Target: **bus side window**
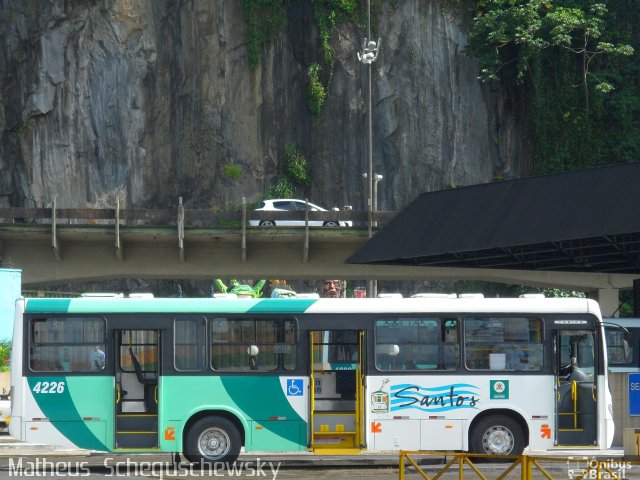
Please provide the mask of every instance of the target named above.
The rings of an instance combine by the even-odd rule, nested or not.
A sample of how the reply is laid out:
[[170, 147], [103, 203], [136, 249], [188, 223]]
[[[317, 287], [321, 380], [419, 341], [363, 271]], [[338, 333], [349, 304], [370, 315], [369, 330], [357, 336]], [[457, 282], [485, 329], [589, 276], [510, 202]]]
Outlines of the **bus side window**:
[[[30, 369], [35, 372], [95, 372], [105, 370], [105, 320], [98, 317], [52, 317], [33, 319], [30, 324], [30, 336], [29, 361]], [[99, 362], [91, 362], [100, 351]]]

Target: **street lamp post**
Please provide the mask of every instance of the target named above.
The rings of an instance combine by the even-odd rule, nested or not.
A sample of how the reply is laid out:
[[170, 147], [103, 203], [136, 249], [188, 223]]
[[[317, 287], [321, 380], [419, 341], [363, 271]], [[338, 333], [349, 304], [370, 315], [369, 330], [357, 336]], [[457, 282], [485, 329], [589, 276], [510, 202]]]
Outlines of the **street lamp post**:
[[[384, 178], [382, 174], [374, 173], [373, 176], [374, 182], [373, 180], [372, 209], [371, 209], [374, 214], [372, 220], [369, 224], [373, 227], [377, 227], [377, 221], [375, 218], [375, 213], [378, 209], [377, 207], [378, 205], [377, 186]], [[365, 180], [368, 180], [369, 176], [368, 173], [363, 173], [362, 175]]]
[[[368, 186], [367, 192], [368, 196], [367, 200], [368, 220], [368, 236], [372, 237], [374, 224], [373, 217], [374, 207], [373, 192], [375, 183], [373, 171], [372, 148], [372, 75], [371, 66], [377, 59], [380, 46], [380, 37], [377, 43], [371, 39], [370, 0], [367, 0], [367, 36], [364, 41], [362, 52], [357, 53], [358, 60], [363, 64], [368, 66], [368, 172], [366, 175]], [[376, 297], [377, 282], [374, 280], [368, 280], [368, 297]]]

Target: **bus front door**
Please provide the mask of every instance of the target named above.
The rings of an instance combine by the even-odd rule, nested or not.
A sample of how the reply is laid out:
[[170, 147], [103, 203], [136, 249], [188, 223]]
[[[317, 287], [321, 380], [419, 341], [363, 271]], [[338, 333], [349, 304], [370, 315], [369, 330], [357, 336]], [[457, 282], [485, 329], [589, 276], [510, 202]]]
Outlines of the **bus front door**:
[[593, 446], [597, 444], [597, 388], [598, 364], [595, 332], [587, 330], [561, 330], [556, 332], [555, 338], [556, 366], [556, 445], [561, 446]]
[[310, 446], [316, 453], [334, 454], [358, 452], [365, 447], [364, 422], [364, 351], [365, 332], [354, 330], [323, 330], [310, 332], [311, 369]]
[[114, 444], [116, 449], [129, 450], [158, 448], [158, 395], [160, 332], [156, 330], [121, 330], [116, 332], [116, 352], [118, 352], [115, 379], [116, 390], [115, 395], [116, 411]]

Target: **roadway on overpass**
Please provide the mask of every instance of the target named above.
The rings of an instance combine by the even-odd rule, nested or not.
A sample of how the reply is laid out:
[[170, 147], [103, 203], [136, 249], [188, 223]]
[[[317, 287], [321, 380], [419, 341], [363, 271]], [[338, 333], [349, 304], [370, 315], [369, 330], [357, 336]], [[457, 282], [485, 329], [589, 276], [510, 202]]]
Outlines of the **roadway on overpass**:
[[[162, 215], [145, 212], [139, 218], [156, 218], [155, 222], [136, 220], [131, 212], [119, 217], [116, 209], [116, 222], [98, 214], [74, 210], [66, 216], [80, 219], [43, 218], [41, 208], [32, 220], [23, 218], [32, 212], [22, 209], [0, 209], [0, 267], [22, 269], [23, 286], [27, 288], [54, 284], [128, 278], [164, 279], [269, 278], [310, 280], [336, 278], [350, 280], [473, 280], [611, 293], [617, 300], [617, 290], [632, 288], [634, 275], [463, 268], [344, 264], [345, 260], [369, 240], [367, 228], [282, 228], [246, 227], [246, 221], [239, 221], [228, 227], [217, 225], [211, 228], [190, 220], [189, 211], [159, 226], [157, 221]], [[104, 209], [113, 217], [115, 209]], [[348, 218], [345, 212], [340, 212], [340, 219]], [[354, 218], [358, 218], [358, 212], [353, 212]], [[19, 214], [8, 210], [21, 210]]]

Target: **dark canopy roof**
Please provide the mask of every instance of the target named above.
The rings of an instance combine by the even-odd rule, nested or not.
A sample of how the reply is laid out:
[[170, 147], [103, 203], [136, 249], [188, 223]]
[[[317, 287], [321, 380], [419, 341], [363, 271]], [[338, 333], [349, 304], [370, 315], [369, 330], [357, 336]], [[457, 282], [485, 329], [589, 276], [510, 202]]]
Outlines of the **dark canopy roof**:
[[640, 163], [625, 164], [458, 188], [422, 194], [367, 243], [347, 259], [347, 263], [469, 267], [623, 273], [640, 273]]

